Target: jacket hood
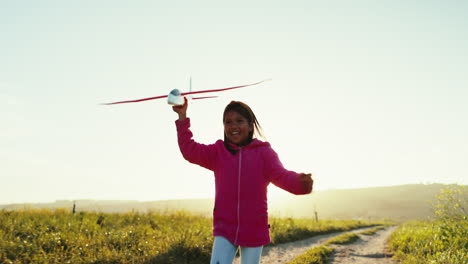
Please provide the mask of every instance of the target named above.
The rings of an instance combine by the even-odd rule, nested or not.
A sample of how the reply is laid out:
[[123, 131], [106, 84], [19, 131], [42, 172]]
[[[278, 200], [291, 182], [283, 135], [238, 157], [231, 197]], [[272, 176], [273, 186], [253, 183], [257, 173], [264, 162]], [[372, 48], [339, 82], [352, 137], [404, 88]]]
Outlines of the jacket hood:
[[236, 152], [241, 148], [246, 149], [261, 147], [270, 147], [270, 143], [259, 140], [256, 138], [254, 138], [250, 143], [244, 146], [240, 147], [230, 142], [226, 141], [224, 141], [224, 143], [227, 148], [232, 150]]

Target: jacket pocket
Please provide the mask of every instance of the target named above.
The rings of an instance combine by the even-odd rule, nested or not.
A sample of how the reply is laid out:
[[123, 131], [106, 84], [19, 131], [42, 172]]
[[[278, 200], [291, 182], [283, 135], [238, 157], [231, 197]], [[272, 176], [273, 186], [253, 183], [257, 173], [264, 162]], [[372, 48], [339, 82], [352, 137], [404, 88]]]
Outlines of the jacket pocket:
[[268, 214], [263, 213], [262, 215], [261, 213], [257, 219], [257, 224], [256, 222], [257, 227], [264, 228], [268, 228], [269, 224], [268, 226]]

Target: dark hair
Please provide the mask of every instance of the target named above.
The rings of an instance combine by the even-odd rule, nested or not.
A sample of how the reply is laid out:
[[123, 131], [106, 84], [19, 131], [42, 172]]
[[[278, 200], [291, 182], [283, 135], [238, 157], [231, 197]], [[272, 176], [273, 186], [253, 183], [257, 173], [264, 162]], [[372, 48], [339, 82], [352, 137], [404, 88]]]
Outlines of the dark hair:
[[[226, 107], [223, 114], [223, 124], [227, 112], [235, 112], [239, 114], [245, 118], [248, 122], [248, 123], [253, 125], [253, 131], [249, 133], [247, 141], [247, 145], [248, 144], [253, 140], [253, 135], [258, 136], [264, 138], [262, 131], [262, 129], [255, 115], [251, 109], [248, 105], [242, 102], [238, 101], [231, 101]], [[224, 140], [226, 148], [232, 153], [233, 153], [234, 155], [235, 151], [231, 150], [227, 143], [226, 144], [227, 140], [225, 133], [224, 136]]]

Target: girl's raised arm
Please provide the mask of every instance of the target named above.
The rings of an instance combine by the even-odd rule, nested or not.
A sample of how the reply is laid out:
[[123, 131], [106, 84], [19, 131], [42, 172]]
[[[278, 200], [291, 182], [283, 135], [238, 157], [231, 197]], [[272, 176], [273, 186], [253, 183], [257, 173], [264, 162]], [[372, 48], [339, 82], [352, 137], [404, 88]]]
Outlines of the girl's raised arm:
[[184, 105], [173, 106], [173, 111], [177, 113], [179, 117], [179, 119], [175, 121], [177, 129], [178, 144], [180, 149], [181, 153], [186, 160], [190, 162], [201, 166], [210, 170], [214, 170], [214, 163], [216, 156], [216, 148], [214, 144], [209, 145], [201, 144], [197, 142], [193, 139], [193, 134], [190, 129], [190, 118], [187, 117], [187, 113], [188, 103], [186, 97], [185, 100]]

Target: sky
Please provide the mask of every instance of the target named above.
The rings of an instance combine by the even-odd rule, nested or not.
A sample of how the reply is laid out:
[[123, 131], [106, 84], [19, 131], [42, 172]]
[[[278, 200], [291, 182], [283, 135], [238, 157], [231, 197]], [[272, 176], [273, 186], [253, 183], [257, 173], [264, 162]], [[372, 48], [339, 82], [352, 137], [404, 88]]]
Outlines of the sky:
[[[107, 106], [102, 103], [163, 95], [175, 88], [187, 91], [191, 77], [193, 90], [215, 89], [247, 84], [272, 78], [261, 85], [220, 93], [220, 98], [190, 102], [188, 111], [195, 139], [208, 145], [223, 137], [222, 112], [230, 100], [240, 100], [250, 105], [262, 126], [266, 137], [288, 170], [313, 173], [315, 190], [321, 190], [424, 183], [468, 184], [468, 4], [464, 1], [374, 1], [368, 0], [346, 1], [184, 1], [107, 1], [20, 1], [0, 1], [0, 204], [85, 199], [142, 201], [214, 197], [213, 173], [183, 160], [178, 148], [174, 122], [178, 117], [164, 100]], [[271, 185], [269, 191], [272, 198], [292, 195]]]

